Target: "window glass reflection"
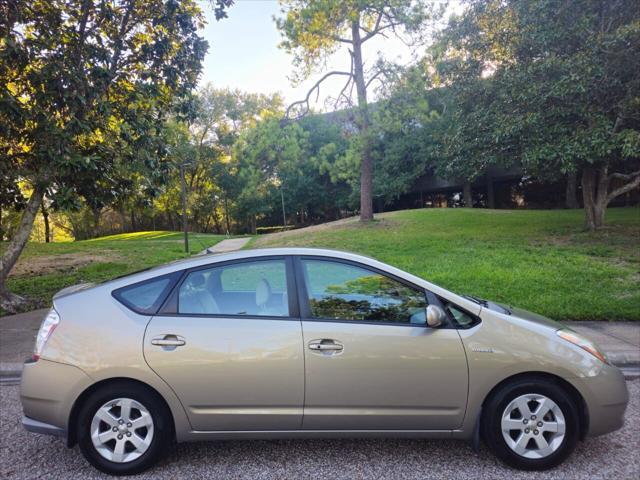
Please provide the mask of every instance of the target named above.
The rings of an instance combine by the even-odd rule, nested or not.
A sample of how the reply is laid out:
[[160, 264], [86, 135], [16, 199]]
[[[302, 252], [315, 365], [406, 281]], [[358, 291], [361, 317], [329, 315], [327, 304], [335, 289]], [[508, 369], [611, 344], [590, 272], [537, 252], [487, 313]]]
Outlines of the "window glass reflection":
[[363, 268], [344, 263], [321, 260], [303, 260], [303, 269], [312, 317], [316, 318], [424, 324], [426, 320], [425, 311], [427, 305], [424, 292], [416, 290], [391, 278]]

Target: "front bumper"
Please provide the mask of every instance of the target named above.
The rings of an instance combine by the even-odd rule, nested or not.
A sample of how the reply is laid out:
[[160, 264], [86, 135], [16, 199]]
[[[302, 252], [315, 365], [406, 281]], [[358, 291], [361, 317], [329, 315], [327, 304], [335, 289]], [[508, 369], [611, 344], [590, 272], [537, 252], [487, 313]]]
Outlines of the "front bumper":
[[629, 399], [629, 395], [623, 373], [619, 368], [606, 364], [596, 376], [572, 379], [571, 382], [583, 396], [588, 410], [589, 428], [587, 433], [589, 437], [610, 433], [622, 427], [624, 423], [624, 415]]
[[28, 431], [34, 433], [56, 436], [66, 438], [67, 436], [67, 431], [62, 428], [42, 422], [38, 421], [23, 415], [22, 420], [23, 427]]

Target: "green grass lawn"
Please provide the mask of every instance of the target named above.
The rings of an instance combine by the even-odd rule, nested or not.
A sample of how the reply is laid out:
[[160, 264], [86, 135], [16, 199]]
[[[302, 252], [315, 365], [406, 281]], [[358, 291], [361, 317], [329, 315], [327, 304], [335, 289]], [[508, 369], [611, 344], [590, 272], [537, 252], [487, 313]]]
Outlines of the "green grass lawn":
[[607, 229], [593, 234], [583, 230], [583, 210], [559, 210], [547, 211], [531, 210], [433, 209], [409, 210], [385, 214], [370, 225], [362, 225], [355, 221], [320, 226], [314, 228], [261, 237], [253, 240], [247, 247], [272, 246], [308, 246], [333, 248], [366, 254], [422, 277], [448, 289], [518, 306], [561, 320], [640, 320], [640, 208], [611, 208], [607, 213]]
[[[83, 282], [94, 282], [101, 281], [138, 270], [189, 256], [183, 251], [183, 233], [164, 231], [150, 231], [116, 235], [83, 241], [51, 243], [28, 243], [8, 282], [9, 289], [17, 294], [29, 296], [34, 302], [34, 306], [47, 306], [55, 292], [67, 286]], [[189, 234], [190, 250], [195, 253], [214, 245], [226, 237], [222, 235], [202, 234]], [[6, 248], [6, 242], [1, 248]]]

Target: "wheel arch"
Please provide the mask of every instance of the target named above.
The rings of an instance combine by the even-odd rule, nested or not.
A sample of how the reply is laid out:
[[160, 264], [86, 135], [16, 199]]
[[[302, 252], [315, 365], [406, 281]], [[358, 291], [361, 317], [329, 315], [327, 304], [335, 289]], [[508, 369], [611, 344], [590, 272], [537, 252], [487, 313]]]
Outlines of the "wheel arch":
[[560, 376], [546, 372], [536, 371], [523, 372], [506, 377], [493, 387], [484, 398], [482, 404], [482, 411], [484, 411], [485, 404], [495, 393], [506, 384], [514, 381], [524, 379], [533, 380], [538, 379], [552, 382], [564, 389], [571, 397], [574, 401], [577, 407], [579, 420], [579, 436], [580, 440], [584, 440], [589, 430], [589, 414], [587, 405], [581, 393], [569, 382]]
[[112, 378], [104, 379], [92, 384], [88, 387], [76, 398], [69, 415], [67, 430], [67, 447], [73, 447], [77, 442], [76, 425], [78, 420], [78, 416], [83, 404], [92, 393], [111, 384], [120, 383], [129, 383], [141, 386], [148, 390], [162, 402], [169, 416], [172, 430], [171, 435], [175, 440], [175, 421], [172, 410], [163, 395], [150, 385], [142, 381], [127, 377], [114, 377]]

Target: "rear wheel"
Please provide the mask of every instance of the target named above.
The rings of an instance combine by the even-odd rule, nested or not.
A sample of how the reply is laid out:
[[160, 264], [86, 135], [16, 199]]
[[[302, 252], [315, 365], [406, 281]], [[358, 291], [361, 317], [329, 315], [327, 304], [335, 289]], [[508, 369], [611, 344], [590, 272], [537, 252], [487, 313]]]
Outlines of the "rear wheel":
[[79, 414], [77, 426], [77, 437], [80, 448], [84, 456], [93, 466], [106, 473], [117, 475], [128, 475], [143, 472], [158, 461], [170, 441], [172, 432], [169, 413], [164, 403], [155, 392], [141, 385], [127, 382], [108, 385], [92, 393], [84, 403]]
[[579, 419], [578, 412], [570, 396], [562, 387], [550, 380], [532, 377], [515, 380], [499, 388], [485, 404], [483, 419], [483, 435], [486, 442], [498, 458], [513, 467], [526, 470], [544, 470], [558, 465], [568, 457], [576, 446], [579, 434]]

